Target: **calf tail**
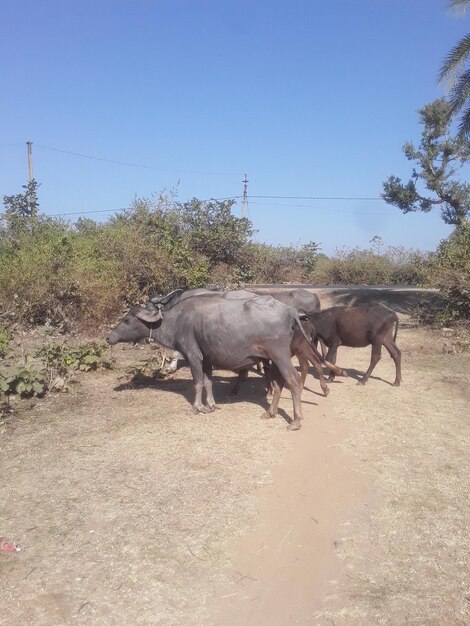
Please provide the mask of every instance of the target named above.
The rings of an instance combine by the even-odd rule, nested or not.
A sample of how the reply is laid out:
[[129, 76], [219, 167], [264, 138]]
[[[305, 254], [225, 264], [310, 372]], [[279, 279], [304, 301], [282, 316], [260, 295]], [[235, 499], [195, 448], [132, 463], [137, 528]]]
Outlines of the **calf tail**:
[[396, 324], [395, 329], [393, 340], [395, 344], [396, 341], [397, 333], [398, 333], [399, 321], [398, 316], [396, 316], [395, 323]]
[[320, 363], [323, 363], [332, 372], [338, 375], [343, 375], [343, 370], [325, 360], [323, 356], [319, 352], [315, 343], [313, 343], [306, 333], [301, 323], [300, 317], [297, 311], [295, 311], [295, 321], [304, 337], [308, 343], [311, 347], [315, 355], [319, 359]]

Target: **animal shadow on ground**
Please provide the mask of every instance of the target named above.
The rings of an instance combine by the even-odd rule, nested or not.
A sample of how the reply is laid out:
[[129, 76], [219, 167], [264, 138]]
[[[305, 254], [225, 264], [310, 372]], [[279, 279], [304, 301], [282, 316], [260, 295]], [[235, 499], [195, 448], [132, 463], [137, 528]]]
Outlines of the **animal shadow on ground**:
[[421, 304], [427, 303], [433, 306], [441, 307], [444, 300], [443, 296], [434, 292], [420, 292], [396, 289], [387, 289], [383, 288], [375, 290], [368, 288], [362, 289], [355, 289], [351, 291], [337, 290], [332, 290], [329, 294], [330, 299], [335, 306], [353, 306], [379, 304], [389, 307], [398, 313], [408, 314], [412, 312]]
[[[232, 395], [232, 391], [237, 379], [237, 374], [231, 375], [213, 375], [213, 392], [217, 404], [231, 404], [240, 401], [252, 402], [256, 404], [266, 404], [266, 397], [264, 377], [249, 377], [242, 385], [237, 396]], [[188, 377], [179, 377], [161, 379], [149, 376], [139, 376], [138, 381], [125, 382], [118, 385], [113, 390], [119, 392], [132, 389], [147, 388], [153, 388], [161, 392], [165, 392], [181, 394], [191, 404], [194, 399], [194, 386], [187, 368], [180, 368], [179, 373], [188, 371]]]
[[[347, 374], [348, 378], [351, 378], [355, 380], [359, 383], [362, 379], [365, 373], [362, 371], [357, 370], [353, 368], [342, 368], [345, 373]], [[375, 380], [380, 381], [392, 386], [392, 382], [388, 381], [381, 377], [375, 375], [371, 375], [369, 380]], [[335, 379], [332, 383], [327, 384], [335, 384], [343, 381], [339, 379]]]
[[[213, 375], [213, 392], [217, 405], [227, 405], [245, 402], [251, 403], [265, 409], [269, 406], [271, 399], [266, 397], [265, 376], [250, 376], [243, 382], [237, 395], [233, 395], [232, 391], [237, 379], [237, 374], [231, 375]], [[121, 383], [115, 387], [113, 391], [120, 392], [138, 389], [154, 389], [160, 392], [175, 393], [183, 396], [188, 403], [188, 409], [194, 400], [194, 390], [192, 378], [167, 378], [163, 379], [150, 376], [139, 375], [137, 381]], [[309, 393], [323, 397], [322, 393], [306, 386], [302, 394], [302, 404], [318, 405], [308, 399]], [[288, 425], [292, 422], [292, 417], [283, 409], [279, 407], [277, 414], [285, 420]], [[285, 387], [284, 393], [289, 388]], [[184, 371], [183, 367], [179, 372]]]

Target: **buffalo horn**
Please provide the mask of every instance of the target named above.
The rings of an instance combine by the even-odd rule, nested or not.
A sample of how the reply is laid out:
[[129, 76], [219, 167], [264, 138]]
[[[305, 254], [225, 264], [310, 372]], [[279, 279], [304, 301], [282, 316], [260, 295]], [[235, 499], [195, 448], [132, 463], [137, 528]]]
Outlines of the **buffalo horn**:
[[[162, 298], [160, 299], [159, 303], [164, 304], [164, 305], [168, 303], [175, 294], [184, 292], [182, 291], [184, 290], [179, 288], [174, 290]], [[154, 300], [150, 300], [153, 302], [154, 302]]]

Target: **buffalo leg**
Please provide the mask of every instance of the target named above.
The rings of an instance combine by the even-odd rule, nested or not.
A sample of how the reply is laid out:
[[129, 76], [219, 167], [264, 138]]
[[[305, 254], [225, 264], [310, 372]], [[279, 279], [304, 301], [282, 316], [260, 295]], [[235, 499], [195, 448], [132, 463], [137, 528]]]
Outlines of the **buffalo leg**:
[[[301, 395], [301, 377], [289, 358], [287, 362], [283, 359], [282, 359], [276, 363], [273, 362], [273, 377], [275, 381], [276, 379], [280, 388], [277, 400], [278, 403], [280, 395], [284, 382], [289, 387], [292, 397], [293, 402], [294, 418], [287, 428], [290, 430], [296, 430], [300, 429], [302, 416]], [[276, 388], [275, 390], [273, 404], [276, 397]]]
[[212, 385], [212, 365], [204, 361], [203, 364], [203, 381], [204, 387], [206, 394], [206, 404], [205, 408], [207, 412], [211, 412], [215, 410], [215, 401], [213, 396]]
[[400, 386], [401, 380], [401, 352], [396, 345], [391, 336], [387, 335], [384, 339], [383, 344], [388, 351], [391, 357], [394, 361], [396, 369], [396, 377], [394, 382], [392, 386]]
[[379, 361], [381, 357], [381, 343], [373, 343], [372, 346], [371, 357], [371, 361], [368, 369], [361, 380], [357, 383], [361, 385], [365, 385], [369, 378], [372, 372]]
[[193, 406], [193, 413], [206, 412], [206, 410], [202, 402], [202, 391], [204, 387], [204, 375], [202, 362], [197, 358], [193, 360], [188, 356], [191, 371], [194, 383], [195, 395]]

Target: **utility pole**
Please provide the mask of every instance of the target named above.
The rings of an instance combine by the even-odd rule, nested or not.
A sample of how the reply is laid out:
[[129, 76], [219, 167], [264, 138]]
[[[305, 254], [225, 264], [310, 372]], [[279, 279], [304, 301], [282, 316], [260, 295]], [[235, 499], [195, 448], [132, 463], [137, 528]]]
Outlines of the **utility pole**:
[[245, 213], [247, 209], [247, 187], [248, 183], [247, 174], [245, 173], [243, 181], [244, 185], [242, 201], [241, 212], [241, 217], [243, 218], [245, 217]]
[[27, 140], [26, 145], [27, 143], [28, 163], [29, 181], [30, 183], [33, 179], [33, 171], [32, 150], [32, 142]]

